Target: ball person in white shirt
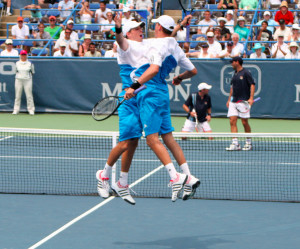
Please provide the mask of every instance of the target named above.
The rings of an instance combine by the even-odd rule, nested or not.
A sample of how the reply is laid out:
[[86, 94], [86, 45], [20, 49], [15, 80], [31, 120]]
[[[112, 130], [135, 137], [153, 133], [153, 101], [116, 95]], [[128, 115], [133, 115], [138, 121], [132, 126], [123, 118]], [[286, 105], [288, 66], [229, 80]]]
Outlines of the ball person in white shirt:
[[20, 110], [22, 92], [24, 87], [24, 89], [27, 101], [27, 109], [30, 115], [34, 115], [35, 111], [34, 100], [33, 102], [32, 85], [33, 85], [32, 80], [32, 75], [35, 73], [34, 69], [34, 65], [27, 59], [27, 51], [23, 49], [20, 53], [20, 60], [16, 62], [16, 67], [15, 88], [15, 98], [14, 109], [12, 114], [18, 114]]

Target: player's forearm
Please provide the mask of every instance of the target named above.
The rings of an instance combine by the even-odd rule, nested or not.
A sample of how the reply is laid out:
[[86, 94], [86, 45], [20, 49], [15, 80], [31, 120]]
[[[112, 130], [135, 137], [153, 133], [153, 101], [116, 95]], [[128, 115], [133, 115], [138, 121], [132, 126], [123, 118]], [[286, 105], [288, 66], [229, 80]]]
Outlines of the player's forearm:
[[184, 73], [178, 75], [181, 80], [182, 78], [182, 80], [190, 78], [196, 75], [197, 74], [197, 70], [195, 67], [194, 69], [189, 71], [185, 71]]
[[254, 97], [255, 89], [255, 85], [252, 84], [250, 90], [250, 99], [253, 99]]
[[228, 98], [229, 103], [230, 102], [232, 95], [232, 86], [230, 89], [229, 97]]
[[187, 105], [183, 104], [183, 108], [185, 112], [189, 113], [190, 111]]
[[149, 68], [144, 72], [138, 80], [139, 83], [142, 84], [143, 84], [150, 80], [154, 77], [155, 77], [158, 72], [159, 72], [159, 68], [161, 68], [157, 65], [153, 64], [151, 64]]
[[124, 37], [122, 33], [116, 33], [116, 40], [118, 44], [123, 51], [125, 51], [128, 49], [128, 45], [129, 46], [127, 41]]

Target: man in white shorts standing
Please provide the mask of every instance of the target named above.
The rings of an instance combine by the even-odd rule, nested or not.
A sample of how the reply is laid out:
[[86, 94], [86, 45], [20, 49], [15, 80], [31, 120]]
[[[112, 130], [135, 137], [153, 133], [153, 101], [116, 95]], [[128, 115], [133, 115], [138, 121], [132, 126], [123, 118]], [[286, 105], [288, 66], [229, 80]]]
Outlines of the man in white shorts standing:
[[[196, 128], [196, 132], [210, 132], [212, 131], [209, 123], [211, 119], [211, 99], [209, 95], [208, 96], [209, 90], [213, 87], [205, 83], [200, 83], [198, 86], [198, 93], [191, 93], [183, 105], [183, 109], [188, 113], [188, 115], [183, 128], [182, 127], [182, 132], [194, 132]], [[196, 122], [196, 118], [197, 120], [199, 122]]]
[[[231, 61], [232, 66], [235, 71], [231, 81], [231, 87], [229, 97], [227, 102], [228, 112], [227, 116], [230, 120], [231, 132], [236, 133], [238, 132], [237, 125], [237, 120], [239, 116], [244, 127], [245, 133], [251, 133], [251, 128], [247, 120], [250, 118], [250, 112], [242, 113], [238, 110], [241, 110], [243, 103], [240, 103], [240, 101], [247, 101], [251, 106], [255, 100], [253, 100], [255, 89], [255, 83], [251, 73], [242, 66], [244, 60], [240, 57], [234, 57]], [[232, 144], [225, 149], [228, 151], [242, 150], [241, 149], [237, 138], [232, 138]], [[243, 150], [247, 151], [252, 149], [252, 143], [250, 138], [247, 138]]]

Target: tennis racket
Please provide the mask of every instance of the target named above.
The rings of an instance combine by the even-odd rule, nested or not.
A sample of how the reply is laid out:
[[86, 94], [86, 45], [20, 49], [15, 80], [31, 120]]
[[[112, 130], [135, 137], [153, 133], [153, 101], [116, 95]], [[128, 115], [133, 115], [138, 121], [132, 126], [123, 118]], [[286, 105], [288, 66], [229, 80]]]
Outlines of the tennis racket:
[[[123, 97], [125, 96], [109, 96], [100, 100], [94, 107], [92, 111], [92, 117], [97, 121], [102, 121], [107, 119], [115, 113], [119, 107], [126, 99], [124, 98]], [[134, 94], [136, 94], [141, 91], [145, 89], [147, 87], [144, 85], [134, 91]], [[122, 98], [124, 99], [122, 100], [121, 100]]]
[[[246, 113], [250, 111], [251, 107], [251, 105], [246, 101], [241, 100], [239, 101], [235, 102], [239, 104], [236, 107], [240, 113]], [[254, 103], [260, 100], [261, 98], [259, 97], [255, 99], [254, 98]]]
[[[185, 14], [185, 16], [191, 14], [193, 13], [191, 12], [193, 12], [196, 1], [194, 0], [178, 0], [180, 5], [183, 10]], [[190, 30], [189, 21], [186, 26], [186, 42], [189, 42]]]

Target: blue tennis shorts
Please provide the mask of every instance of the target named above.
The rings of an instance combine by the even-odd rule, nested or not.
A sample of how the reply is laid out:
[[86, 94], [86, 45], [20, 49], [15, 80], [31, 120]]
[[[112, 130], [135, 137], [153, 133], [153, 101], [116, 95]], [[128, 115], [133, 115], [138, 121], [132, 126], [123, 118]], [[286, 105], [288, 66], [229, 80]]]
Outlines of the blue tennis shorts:
[[[136, 97], [131, 98], [131, 99], [124, 101], [122, 105], [118, 108], [119, 122], [119, 131], [120, 135], [119, 137], [119, 141], [122, 141], [134, 138], [140, 138], [142, 135], [142, 129], [143, 131], [142, 125], [139, 114], [139, 111], [137, 105], [137, 101]], [[119, 96], [124, 96], [125, 92], [126, 91], [122, 91]]]
[[146, 136], [156, 133], [162, 134], [166, 134], [174, 131], [174, 128], [172, 127], [170, 111], [169, 93], [167, 88], [165, 89], [160, 89], [153, 86], [147, 86], [147, 88], [138, 93], [136, 97], [137, 99], [140, 116], [144, 131]]

